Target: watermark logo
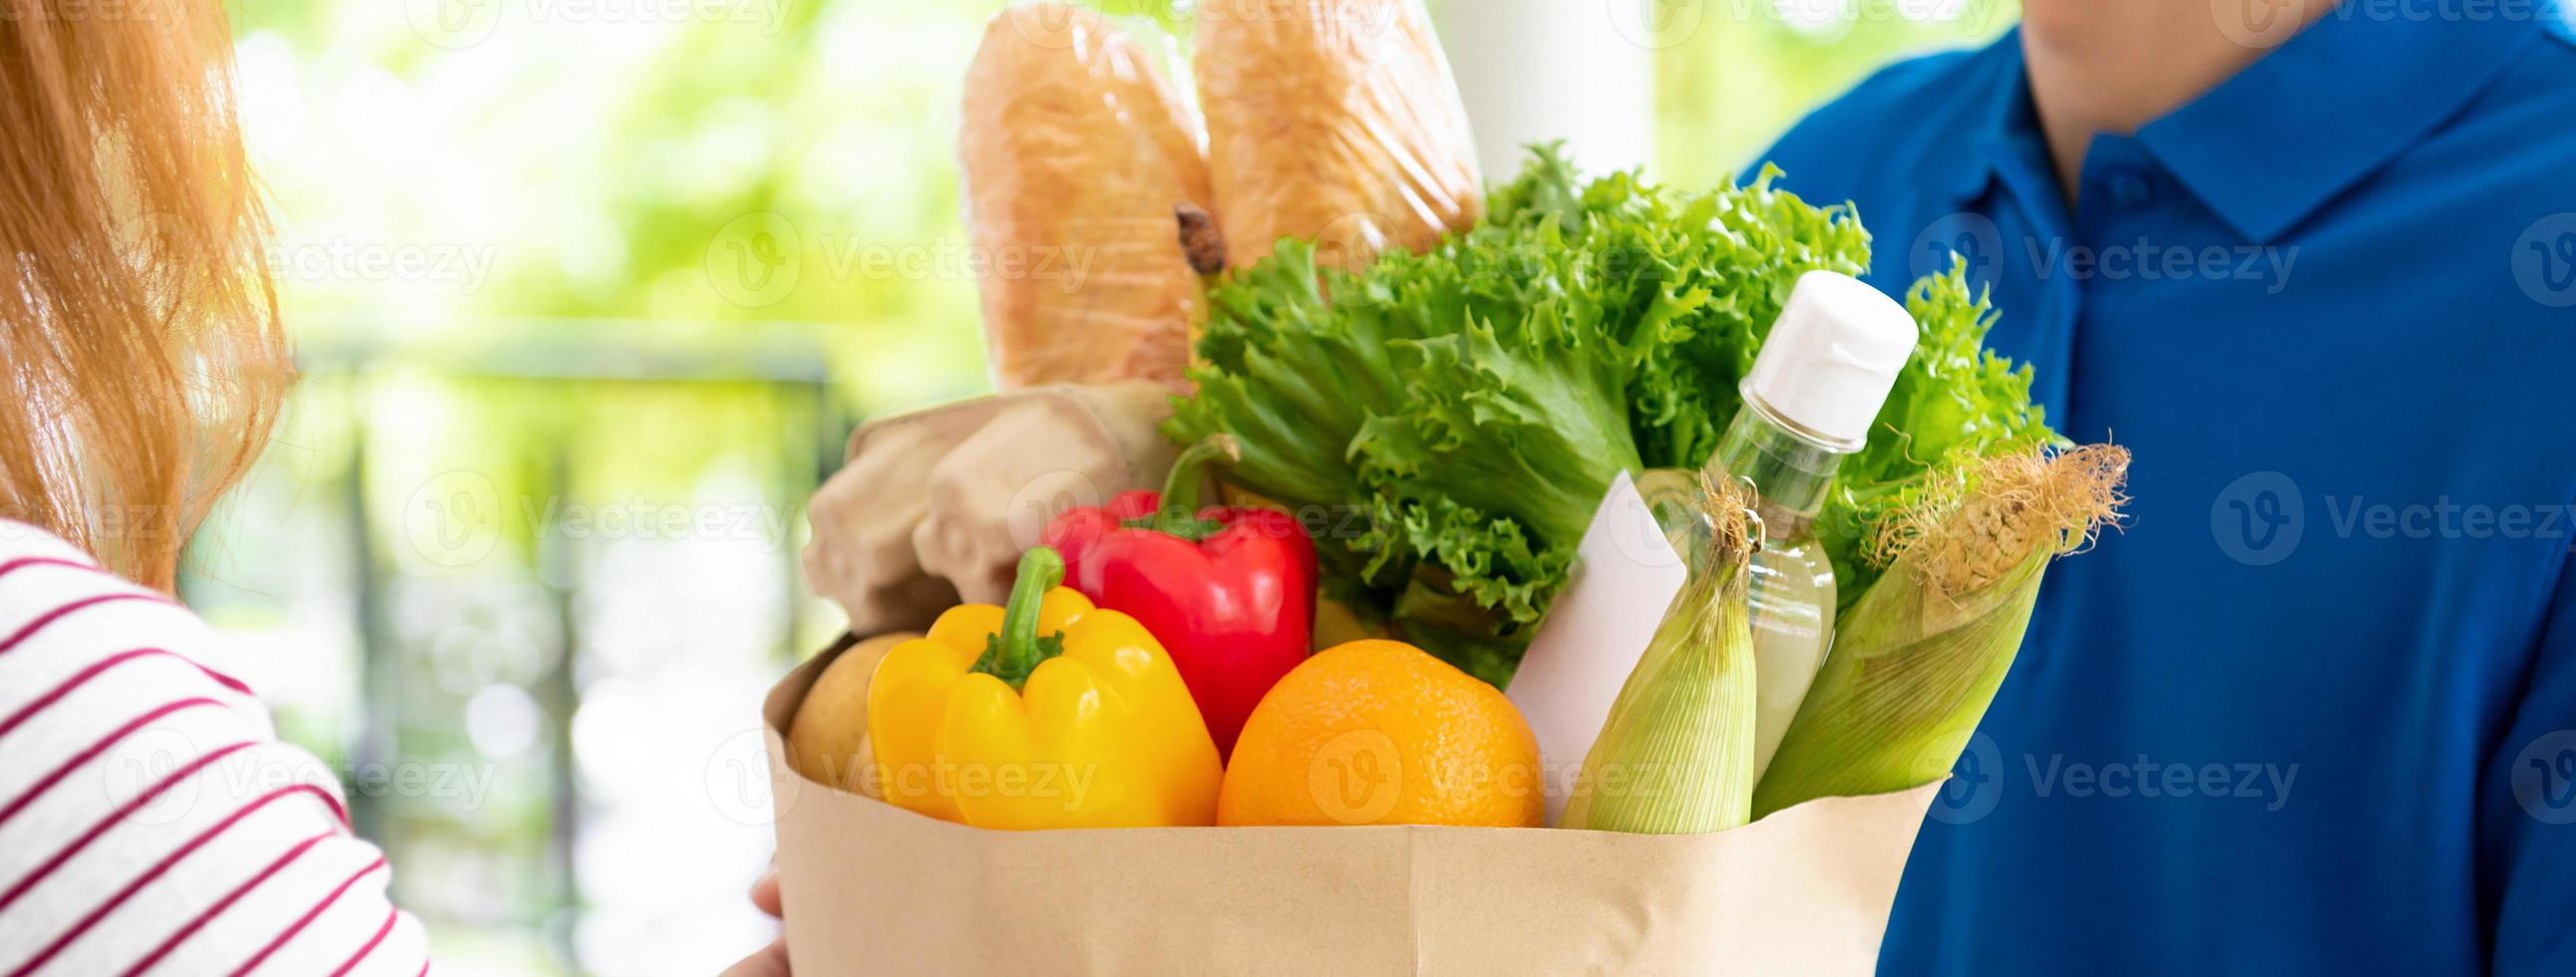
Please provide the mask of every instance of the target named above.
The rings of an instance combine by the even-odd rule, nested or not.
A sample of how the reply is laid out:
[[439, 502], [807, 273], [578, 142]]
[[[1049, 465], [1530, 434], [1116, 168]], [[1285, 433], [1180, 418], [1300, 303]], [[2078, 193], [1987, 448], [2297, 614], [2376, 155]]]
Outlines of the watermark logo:
[[2267, 814], [2286, 807], [2300, 764], [2167, 761], [2142, 753], [2133, 758], [2107, 762], [2071, 760], [2063, 754], [2020, 753], [2018, 772], [2009, 765], [1994, 742], [1982, 733], [1944, 735], [1922, 749], [1920, 769], [1935, 769], [1955, 751], [1949, 775], [1933, 798], [1926, 815], [1949, 826], [1972, 824], [1991, 816], [2008, 786], [2017, 791], [2015, 773], [2026, 779], [2029, 796], [2036, 798], [2188, 800], [2205, 799], [2257, 802]]
[[503, 509], [497, 487], [486, 476], [474, 471], [451, 470], [425, 481], [412, 493], [398, 514], [404, 537], [420, 557], [438, 566], [459, 567], [479, 562], [491, 553], [498, 540]]
[[209, 757], [193, 737], [169, 726], [155, 724], [117, 741], [102, 768], [108, 797], [151, 797], [150, 801], [129, 815], [136, 823], [159, 826], [175, 824], [191, 815], [203, 790], [201, 779], [212, 779], [213, 773], [182, 777], [181, 772], [198, 773], [224, 757]]
[[1993, 812], [1999, 802], [2006, 770], [1999, 750], [1992, 740], [1981, 732], [1972, 732], [1963, 737], [1952, 735], [1940, 737], [1923, 751], [1930, 765], [1938, 766], [1940, 756], [1954, 755], [1949, 776], [1935, 795], [1926, 814], [1934, 820], [1951, 825], [1971, 824], [1982, 820]]
[[2211, 0], [2210, 10], [2221, 33], [2234, 43], [2250, 48], [2267, 50], [2278, 46], [2307, 26], [2311, 18], [2366, 23], [2483, 23], [2554, 24], [2564, 17], [2554, 0], [2342, 0], [2323, 11], [2309, 11], [2301, 0]]
[[2517, 755], [2511, 771], [2512, 788], [2516, 800], [2531, 817], [2546, 824], [2561, 825], [2576, 823], [2576, 730], [2561, 729], [2536, 738]]
[[2515, 279], [2527, 296], [2544, 306], [2556, 308], [2576, 306], [2576, 212], [2560, 212], [2544, 217], [2527, 228], [2515, 243], [2512, 254], [2512, 266]]
[[498, 28], [503, 8], [503, 0], [404, 0], [405, 16], [414, 33], [434, 46], [454, 50], [469, 48], [488, 40]]
[[1096, 265], [1111, 256], [1099, 247], [1075, 244], [983, 246], [959, 237], [895, 243], [831, 233], [805, 235], [791, 219], [773, 212], [757, 212], [733, 219], [711, 236], [701, 264], [708, 283], [725, 301], [757, 309], [784, 301], [803, 281], [992, 281], [1033, 283], [1066, 296], [1085, 289]]
[[[136, 824], [165, 826], [204, 821], [218, 813], [235, 811], [241, 798], [309, 792], [308, 801], [324, 801], [331, 786], [350, 797], [429, 801], [459, 812], [479, 812], [490, 796], [499, 768], [490, 762], [410, 760], [329, 763], [298, 750], [269, 748], [228, 738], [212, 750], [184, 728], [156, 724], [118, 741], [97, 766], [105, 796], [131, 799], [135, 805], [127, 817]], [[168, 722], [186, 722], [185, 709], [170, 712]]]
[[[2576, 540], [2576, 506], [2564, 502], [2530, 503], [2490, 503], [2460, 500], [2443, 493], [2430, 501], [2378, 500], [2362, 494], [2340, 495], [2322, 495], [2323, 522], [2314, 527], [2338, 540]], [[2309, 525], [2304, 497], [2297, 484], [2281, 472], [2266, 471], [2247, 474], [2224, 488], [2213, 501], [2209, 519], [2213, 539], [2230, 558], [2252, 567], [2282, 562], [2297, 549]], [[2576, 552], [2576, 542], [2569, 543], [2568, 552]]]
[[637, 494], [626, 501], [602, 503], [568, 502], [558, 497], [520, 499], [519, 516], [542, 536], [574, 540], [719, 540], [756, 543], [772, 553], [789, 543], [799, 512], [795, 507], [758, 502], [658, 502]]
[[138, 23], [152, 26], [165, 36], [173, 34], [193, 19], [187, 8], [178, 5], [181, 0], [54, 0], [48, 3], [16, 6], [0, 10], [0, 24], [23, 23], [49, 24], [116, 23]]
[[[2080, 281], [2139, 281], [2188, 280], [2261, 283], [2265, 295], [2275, 295], [2285, 290], [2299, 254], [2299, 248], [2252, 245], [2225, 246], [2161, 243], [2142, 235], [2133, 241], [2098, 245], [2074, 243], [2060, 237], [2023, 239], [2031, 267], [2040, 279], [2062, 277]], [[2134, 189], [2114, 193], [2146, 194], [2143, 181]], [[2115, 178], [2115, 188], [2128, 180], [2144, 181], [2132, 174], [2125, 179]]]
[[1735, 24], [1774, 24], [1791, 30], [1812, 41], [1834, 40], [1848, 34], [1857, 24], [1963, 24], [1975, 31], [1991, 21], [2001, 4], [1987, 0], [1597, 0], [1604, 3], [1612, 28], [1623, 41], [1648, 50], [1668, 50], [1690, 41], [1711, 21]]
[[748, 308], [760, 308], [776, 304], [786, 298], [796, 286], [802, 268], [802, 247], [796, 226], [782, 214], [765, 211], [742, 215], [725, 224], [708, 244], [702, 267], [711, 287], [726, 300]]
[[1022, 549], [1038, 545], [1048, 527], [1062, 514], [1076, 508], [1099, 507], [1109, 498], [1089, 476], [1075, 470], [1056, 470], [1030, 479], [1013, 493], [1004, 511], [1005, 528], [1015, 546]]
[[2560, 540], [2576, 535], [2576, 508], [2564, 503], [2490, 505], [2481, 503], [2461, 503], [2444, 494], [2429, 504], [2374, 502], [2363, 496], [2340, 497], [2328, 495], [2324, 502], [2332, 530], [2339, 538], [2477, 540]]
[[769, 825], [793, 807], [800, 789], [800, 778], [790, 777], [780, 780], [773, 777], [767, 758], [767, 737], [762, 729], [747, 729], [724, 740], [710, 753], [702, 769], [702, 785], [712, 805], [724, 818], [745, 826]]
[[[2094, 243], [2052, 235], [2023, 235], [2009, 241], [1990, 217], [1970, 212], [1953, 212], [1930, 222], [1915, 236], [1905, 253], [1907, 272], [1914, 278], [1948, 273], [1957, 263], [1973, 287], [1992, 287], [2003, 271], [2004, 259], [2018, 256], [2033, 276], [2081, 281], [2185, 281], [2248, 282], [2260, 285], [2267, 296], [2285, 291], [2299, 256], [2298, 247], [2201, 245], [2162, 241], [2143, 235], [2130, 240]], [[2151, 192], [2149, 178], [2138, 172], [2121, 172], [2111, 178], [2114, 195], [2143, 202]]]
[[2214, 541], [2229, 558], [2248, 566], [2265, 566], [2284, 561], [2297, 549], [2305, 527], [2305, 504], [2296, 482], [2278, 471], [2260, 471], [2241, 476], [2217, 494], [2210, 511], [2210, 528]]
[[1075, 33], [1076, 18], [1090, 14], [1074, 5], [1043, 3], [1018, 3], [1005, 8], [1000, 16], [1020, 39], [1033, 47], [1043, 49], [1065, 49], [1081, 44], [1096, 43], [1098, 39]]
[[[1835, 41], [1845, 37], [1866, 17], [1874, 20], [1882, 18], [1890, 8], [1857, 0], [1768, 0], [1770, 16], [1779, 23], [1814, 41]], [[1739, 13], [1739, 18], [1750, 20], [1748, 16]]]
[[1325, 742], [1318, 749], [1308, 769], [1308, 784], [1311, 796], [1325, 816], [1345, 825], [1372, 824], [1392, 812], [1402, 792], [1403, 764], [1393, 738], [1378, 730], [1363, 729], [1347, 731]]
[[783, 31], [788, 0], [402, 0], [406, 19], [416, 36], [435, 46], [451, 50], [471, 48], [491, 39], [507, 14], [516, 22], [534, 24], [671, 25], [691, 23], [745, 24], [773, 38]]
[[2300, 17], [2300, 0], [2211, 0], [2211, 10], [2216, 26], [2228, 40], [2243, 47], [2266, 50], [2276, 47], [2298, 32], [2306, 22]]
[[1999, 229], [1991, 219], [1977, 213], [1960, 212], [1947, 215], [1931, 223], [1917, 236], [1908, 251], [1909, 277], [1919, 278], [1947, 273], [1956, 264], [1963, 266], [1971, 287], [1990, 287], [1996, 280], [2004, 247]]
[[878, 763], [853, 763], [855, 788], [862, 795], [915, 800], [939, 795], [963, 802], [971, 809], [992, 801], [991, 810], [1015, 809], [1023, 814], [1049, 811], [1074, 812], [1084, 807], [1101, 768], [1097, 763], [1033, 761], [989, 762], [956, 762], [944, 758], [930, 763], [907, 763], [897, 766]]
[[[1353, 211], [1326, 224], [1316, 235], [1313, 242], [1315, 264], [1319, 267], [1353, 269], [1362, 267], [1390, 246], [1384, 229], [1392, 224], [1372, 213]], [[1371, 300], [1364, 288], [1353, 287], [1333, 290], [1327, 297], [1337, 304], [1347, 307], [1365, 305]]]
[[2036, 753], [2023, 758], [2035, 798], [2047, 798], [2058, 794], [2071, 798], [2217, 799], [2259, 802], [2267, 814], [2286, 807], [2301, 764], [2162, 761], [2141, 753], [2132, 761], [2100, 763], [2067, 760], [2063, 755], [2051, 755], [2044, 767]]
[[1331, 29], [1330, 34], [1337, 37], [1370, 40], [1388, 37], [1396, 20], [1406, 14], [1406, 4], [1361, 0], [1200, 0], [1196, 5], [1199, 17], [1246, 23], [1255, 22], [1286, 23], [1303, 25], [1320, 21]]
[[[1611, 543], [1617, 553], [1639, 567], [1662, 567], [1682, 564], [1680, 548], [1667, 535], [1665, 519], [1670, 518], [1676, 527], [1687, 530], [1685, 538], [1695, 544], [1705, 541], [1709, 534], [1710, 518], [1696, 510], [1697, 483], [1675, 484], [1670, 480], [1658, 479], [1607, 500], [1584, 537], [1589, 541], [1597, 533]], [[1580, 560], [1573, 573], [1584, 574]]]
[[496, 249], [493, 245], [438, 242], [377, 242], [334, 236], [323, 238], [271, 241], [264, 247], [265, 259], [273, 278], [283, 281], [314, 283], [353, 282], [397, 282], [454, 285], [460, 293], [470, 295], [480, 291], [495, 266]]
[[1995, 5], [1991, 3], [1972, 4], [1970, 0], [1891, 0], [1891, 5], [1900, 20], [1917, 24], [1933, 23], [1966, 22], [1982, 28]]
[[1679, 46], [1695, 36], [1710, 4], [1704, 0], [1607, 0], [1606, 9], [1614, 31], [1623, 39], [1635, 46], [1652, 50], [1664, 50]]

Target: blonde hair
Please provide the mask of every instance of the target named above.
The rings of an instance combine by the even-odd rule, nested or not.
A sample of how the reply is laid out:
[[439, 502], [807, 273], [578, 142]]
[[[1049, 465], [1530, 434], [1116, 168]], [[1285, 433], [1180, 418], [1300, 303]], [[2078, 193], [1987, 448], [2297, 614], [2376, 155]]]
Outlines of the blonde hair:
[[293, 372], [262, 250], [268, 225], [245, 159], [232, 94], [229, 28], [218, 4], [192, 2], [108, 4], [76, 0], [0, 0], [0, 517], [35, 524], [90, 550], [112, 570], [168, 591], [187, 535], [252, 461], [265, 441]]

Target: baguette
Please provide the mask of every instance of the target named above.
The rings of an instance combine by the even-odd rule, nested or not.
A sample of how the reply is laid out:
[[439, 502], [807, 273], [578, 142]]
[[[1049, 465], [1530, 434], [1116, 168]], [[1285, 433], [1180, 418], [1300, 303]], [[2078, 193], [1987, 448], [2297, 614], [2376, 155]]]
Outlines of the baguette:
[[1314, 240], [1320, 261], [1354, 270], [1388, 247], [1425, 251], [1450, 232], [1468, 229], [1482, 214], [1481, 184], [1471, 135], [1456, 84], [1421, 0], [1205, 0], [1196, 39], [1195, 72], [1207, 121], [1215, 205], [1230, 267], [1242, 268], [1270, 254], [1282, 237]]
[[1200, 309], [1202, 285], [1176, 237], [1175, 206], [1214, 207], [1198, 122], [1152, 65], [1145, 49], [1088, 10], [1056, 3], [1009, 7], [990, 22], [968, 72], [959, 145], [970, 239], [983, 261], [980, 288], [990, 367], [997, 386], [1005, 390], [1045, 384], [1147, 379], [1178, 384], [1186, 365], [1189, 330]]

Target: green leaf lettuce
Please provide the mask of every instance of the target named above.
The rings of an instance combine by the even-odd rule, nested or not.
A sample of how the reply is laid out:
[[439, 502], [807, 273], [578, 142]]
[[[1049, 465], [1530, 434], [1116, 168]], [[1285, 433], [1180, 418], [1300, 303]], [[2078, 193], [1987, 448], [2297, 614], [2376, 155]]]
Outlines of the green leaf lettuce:
[[[1779, 171], [1768, 167], [1750, 183], [1691, 194], [1656, 187], [1627, 172], [1583, 182], [1555, 147], [1537, 147], [1521, 176], [1489, 193], [1487, 219], [1423, 255], [1390, 251], [1361, 273], [1318, 268], [1311, 244], [1294, 240], [1213, 288], [1193, 397], [1180, 399], [1164, 432], [1179, 444], [1231, 432], [1244, 449], [1228, 480], [1296, 510], [1316, 532], [1331, 595], [1496, 684], [1505, 682], [1531, 627], [1544, 611], [1608, 482], [1622, 470], [1703, 465], [1740, 403], [1736, 388], [1799, 274], [1822, 268], [1860, 276], [1868, 269], [1869, 237], [1848, 206], [1817, 207], [1771, 185]], [[1866, 449], [1847, 458], [1817, 530], [1852, 602], [1877, 575], [1862, 549], [1878, 523], [1966, 459], [2051, 439], [2028, 395], [2030, 375], [1981, 349], [1991, 310], [1957, 270], [1916, 283], [1907, 302], [1924, 334]]]

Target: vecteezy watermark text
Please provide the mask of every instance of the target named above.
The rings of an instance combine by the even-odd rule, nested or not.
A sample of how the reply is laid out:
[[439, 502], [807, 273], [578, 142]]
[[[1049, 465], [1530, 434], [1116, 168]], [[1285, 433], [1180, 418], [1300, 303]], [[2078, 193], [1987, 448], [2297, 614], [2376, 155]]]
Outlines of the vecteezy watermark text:
[[[2297, 246], [2223, 245], [2159, 241], [2145, 234], [2127, 241], [2096, 244], [2071, 241], [2066, 236], [2025, 234], [2019, 237], [2019, 256], [2030, 274], [2041, 279], [2062, 278], [2080, 281], [2205, 281], [2258, 283], [2269, 296], [2285, 289], [2299, 256]], [[2016, 256], [2007, 247], [2003, 231], [1990, 217], [1974, 212], [1952, 212], [1925, 225], [1907, 252], [1908, 272], [1917, 277], [1947, 273], [1955, 262], [1963, 267], [1973, 285], [1991, 285]]]
[[2100, 246], [2070, 244], [2061, 238], [2025, 238], [2029, 260], [2038, 277], [2112, 281], [2207, 280], [2263, 282], [2265, 294], [2278, 294], [2286, 285], [2297, 256], [2297, 248], [2250, 245], [2193, 247], [2179, 244], [2160, 245], [2143, 236], [2132, 242]]
[[523, 517], [544, 534], [570, 539], [640, 539], [755, 540], [774, 550], [791, 538], [792, 526], [802, 513], [797, 508], [761, 503], [657, 503], [638, 495], [624, 502], [604, 504], [568, 503], [559, 498], [522, 498]]
[[466, 813], [480, 810], [490, 795], [499, 767], [487, 761], [325, 761], [301, 752], [235, 747], [206, 751], [195, 738], [174, 729], [156, 727], [120, 742], [101, 769], [112, 795], [150, 798], [135, 816], [151, 823], [168, 824], [190, 817], [202, 802], [213, 802], [230, 811], [243, 798], [261, 797], [305, 785], [317, 789], [334, 783], [351, 796], [433, 801]]
[[751, 309], [773, 305], [788, 298], [805, 278], [819, 273], [825, 280], [838, 282], [929, 281], [993, 281], [1036, 282], [1069, 295], [1083, 290], [1102, 256], [1099, 248], [1082, 245], [982, 245], [956, 238], [914, 242], [891, 242], [847, 235], [805, 233], [793, 220], [779, 213], [764, 211], [739, 216], [723, 225], [709, 241], [701, 265], [710, 287], [726, 300]]
[[2576, 531], [2576, 518], [2572, 518], [2569, 504], [2506, 505], [2460, 504], [2445, 495], [2430, 504], [2399, 504], [2373, 502], [2361, 496], [2341, 497], [2329, 495], [2324, 499], [2330, 523], [2338, 537], [2433, 539], [2564, 539]]
[[398, 0], [416, 36], [441, 48], [460, 49], [478, 45], [495, 34], [506, 16], [527, 23], [622, 25], [669, 25], [695, 23], [743, 25], [772, 38], [782, 32], [790, 0]]
[[[2064, 754], [2024, 753], [2018, 765], [2030, 797], [2039, 799], [2206, 800], [2253, 803], [2268, 814], [2287, 807], [2300, 770], [2299, 763], [2243, 762], [2161, 759], [2143, 752], [2130, 759], [2102, 762], [2069, 758]], [[1928, 814], [1936, 821], [1955, 825], [1979, 822], [1994, 811], [2015, 778], [1992, 739], [1977, 732], [1960, 744], [1949, 778], [1934, 799]]]
[[405, 282], [454, 284], [462, 294], [475, 294], [487, 280], [494, 264], [496, 248], [490, 244], [361, 241], [337, 237], [273, 242], [265, 247], [265, 258], [273, 276], [284, 281], [312, 283], [343, 282]]
[[2102, 764], [2068, 761], [2061, 755], [2050, 755], [2044, 766], [2036, 754], [2023, 757], [2034, 795], [2043, 799], [2062, 792], [2066, 797], [2217, 798], [2258, 800], [2266, 812], [2277, 811], [2288, 803], [2290, 791], [2299, 771], [2299, 764], [2162, 762], [2140, 753], [2134, 760]]
[[[2564, 501], [2490, 503], [2461, 501], [2445, 493], [2430, 501], [2386, 500], [2355, 494], [2323, 496], [2324, 531], [2339, 539], [2408, 540], [2524, 540], [2567, 541], [2567, 551], [2576, 554], [2576, 505]], [[2309, 507], [2298, 483], [2285, 473], [2264, 470], [2239, 477], [2215, 495], [2210, 512], [2211, 538], [2228, 557], [2249, 566], [2264, 566], [2287, 560], [2311, 532]]]

